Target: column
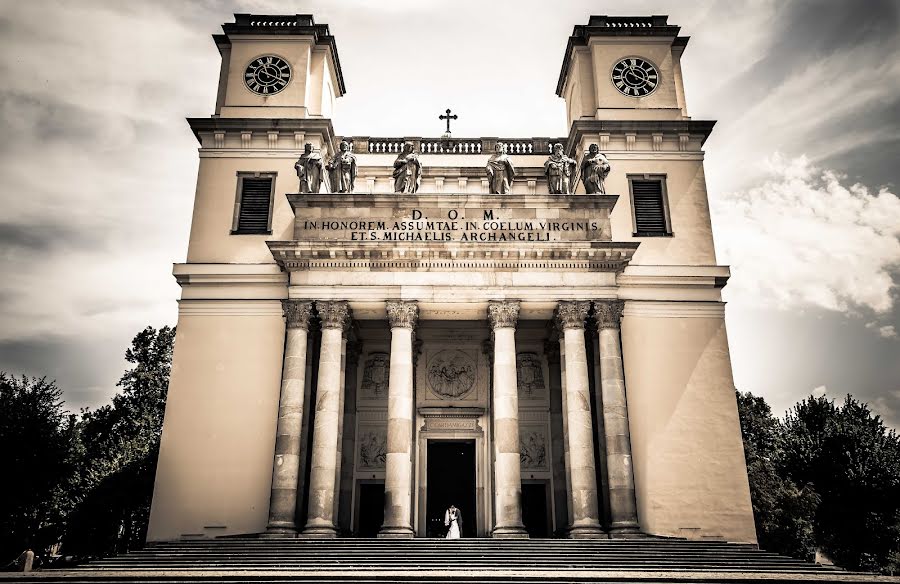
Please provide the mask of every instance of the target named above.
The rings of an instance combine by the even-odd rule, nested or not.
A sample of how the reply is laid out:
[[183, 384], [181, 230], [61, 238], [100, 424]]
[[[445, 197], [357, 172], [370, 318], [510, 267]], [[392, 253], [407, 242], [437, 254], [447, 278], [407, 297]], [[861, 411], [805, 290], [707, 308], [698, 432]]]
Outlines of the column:
[[354, 484], [354, 466], [356, 443], [356, 430], [358, 371], [358, 362], [362, 347], [362, 342], [347, 342], [346, 351], [346, 378], [342, 430], [341, 463], [338, 514], [338, 525], [341, 532], [347, 534], [351, 533], [352, 523], [352, 499]]
[[411, 458], [413, 437], [413, 333], [418, 319], [418, 308], [416, 302], [396, 302], [388, 301], [386, 307], [391, 329], [390, 371], [389, 375], [387, 440], [385, 474], [384, 522], [377, 537], [384, 538], [410, 538], [414, 536], [411, 510], [412, 498], [412, 462]]
[[521, 501], [520, 449], [518, 423], [518, 404], [515, 335], [515, 331], [520, 307], [518, 302], [489, 302], [488, 315], [493, 333], [494, 351], [493, 380], [493, 425], [494, 461], [495, 525], [491, 537], [500, 538], [528, 538], [527, 533], [522, 522]]
[[267, 534], [293, 536], [297, 530], [295, 522], [299, 478], [303, 404], [305, 392], [307, 339], [312, 302], [284, 299], [282, 306], [286, 324], [286, 335], [276, 436], [274, 462]]
[[337, 460], [339, 454], [338, 441], [342, 380], [344, 373], [342, 369], [342, 348], [344, 335], [350, 321], [350, 311], [348, 303], [343, 301], [316, 301], [316, 308], [320, 318], [322, 328], [314, 425], [309, 496], [308, 519], [303, 533], [304, 537], [336, 537], [336, 528], [334, 522], [334, 501]]
[[558, 323], [564, 334], [566, 408], [571, 480], [569, 486], [571, 493], [573, 522], [569, 534], [570, 538], [598, 538], [604, 536], [598, 520], [600, 516], [597, 493], [597, 486], [593, 447], [593, 435], [586, 349], [585, 344], [585, 321], [590, 305], [589, 301], [564, 301], [559, 303], [556, 316]]
[[598, 326], [603, 412], [606, 441], [606, 457], [609, 488], [611, 524], [610, 535], [639, 533], [636, 504], [626, 398], [626, 392], [620, 342], [620, 321], [625, 302], [618, 300], [594, 301], [595, 312]]
[[560, 534], [564, 532], [570, 524], [568, 514], [569, 505], [568, 496], [565, 447], [564, 410], [562, 399], [560, 348], [558, 340], [547, 340], [545, 344], [545, 354], [547, 358], [549, 370], [551, 448], [555, 533]]

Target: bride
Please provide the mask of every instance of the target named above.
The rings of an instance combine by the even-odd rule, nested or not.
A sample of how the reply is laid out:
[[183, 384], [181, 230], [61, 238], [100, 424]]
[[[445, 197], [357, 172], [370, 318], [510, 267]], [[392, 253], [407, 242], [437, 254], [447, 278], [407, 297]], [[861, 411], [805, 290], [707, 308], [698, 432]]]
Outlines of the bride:
[[461, 538], [462, 519], [461, 518], [461, 511], [452, 504], [446, 511], [444, 520], [445, 526], [450, 527], [446, 536], [447, 539], [456, 539]]

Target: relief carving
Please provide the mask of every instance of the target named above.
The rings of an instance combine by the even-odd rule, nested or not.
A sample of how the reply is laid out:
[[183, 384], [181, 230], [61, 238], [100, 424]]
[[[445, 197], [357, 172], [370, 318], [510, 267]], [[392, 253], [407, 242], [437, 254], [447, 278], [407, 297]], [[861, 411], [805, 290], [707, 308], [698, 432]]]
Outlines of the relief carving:
[[360, 469], [373, 470], [384, 469], [386, 462], [386, 428], [374, 428], [361, 433], [359, 440], [359, 463], [358, 465]]
[[389, 355], [386, 353], [370, 353], [366, 359], [364, 369], [362, 381], [360, 389], [362, 399], [380, 399], [388, 395], [390, 363]]
[[520, 464], [522, 469], [543, 470], [547, 469], [546, 444], [546, 438], [543, 431], [522, 429], [520, 432]]
[[543, 397], [545, 393], [545, 387], [543, 371], [540, 359], [536, 353], [520, 353], [516, 355], [517, 378], [518, 393], [524, 399], [538, 399]]
[[475, 385], [476, 375], [476, 365], [472, 357], [458, 350], [443, 350], [431, 357], [427, 370], [427, 381], [432, 392], [445, 399], [455, 399], [463, 397], [471, 391]]

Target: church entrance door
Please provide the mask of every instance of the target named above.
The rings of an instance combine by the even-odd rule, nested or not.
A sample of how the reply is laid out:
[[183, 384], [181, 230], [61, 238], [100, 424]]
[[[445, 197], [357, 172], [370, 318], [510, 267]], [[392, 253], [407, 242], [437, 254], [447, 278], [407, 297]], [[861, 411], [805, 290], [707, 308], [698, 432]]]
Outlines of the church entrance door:
[[359, 484], [358, 527], [358, 537], [376, 537], [382, 526], [384, 518], [384, 482], [362, 482]]
[[427, 487], [426, 506], [427, 522], [426, 537], [444, 537], [447, 530], [444, 525], [444, 512], [453, 503], [462, 513], [462, 531], [464, 537], [475, 537], [477, 525], [476, 520], [476, 497], [475, 440], [429, 440], [427, 447]]
[[522, 481], [522, 507], [523, 521], [530, 538], [543, 538], [550, 537], [548, 525], [547, 483], [543, 481]]

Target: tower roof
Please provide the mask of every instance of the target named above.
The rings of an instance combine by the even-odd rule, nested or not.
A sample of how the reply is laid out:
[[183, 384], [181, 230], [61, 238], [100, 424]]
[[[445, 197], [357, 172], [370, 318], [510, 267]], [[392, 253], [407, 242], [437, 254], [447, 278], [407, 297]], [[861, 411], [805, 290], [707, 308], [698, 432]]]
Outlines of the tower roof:
[[315, 44], [329, 47], [333, 57], [335, 72], [339, 87], [339, 94], [346, 92], [335, 39], [331, 34], [328, 25], [315, 23], [313, 16], [309, 14], [283, 15], [264, 15], [240, 13], [234, 15], [235, 23], [226, 23], [222, 25], [224, 34], [217, 34], [212, 36], [218, 46], [230, 46], [230, 35], [307, 35], [313, 37]]
[[668, 15], [636, 16], [623, 16], [591, 15], [587, 25], [576, 25], [568, 41], [558, 82], [556, 93], [561, 97], [574, 47], [587, 45], [590, 38], [596, 36], [618, 37], [625, 36], [650, 36], [671, 37], [675, 39], [673, 44], [684, 46], [687, 44], [689, 37], [679, 37], [680, 27], [675, 25], [667, 24]]

